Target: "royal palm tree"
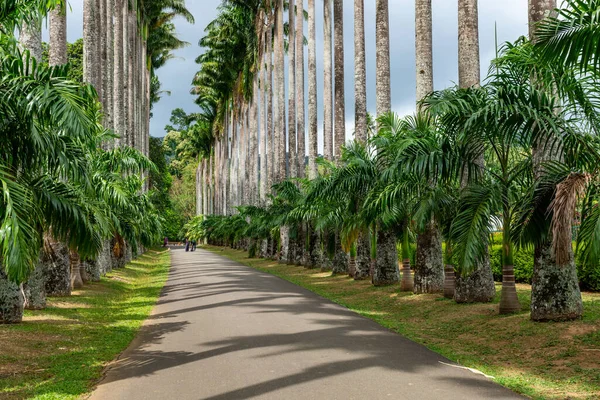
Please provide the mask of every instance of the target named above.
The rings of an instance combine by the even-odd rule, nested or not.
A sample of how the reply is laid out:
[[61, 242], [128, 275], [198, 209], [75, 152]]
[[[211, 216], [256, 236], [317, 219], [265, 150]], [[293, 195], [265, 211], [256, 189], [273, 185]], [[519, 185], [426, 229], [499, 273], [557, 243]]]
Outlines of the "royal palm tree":
[[[479, 43], [478, 4], [477, 0], [459, 0], [458, 7], [458, 34], [459, 46], [458, 51], [459, 73], [459, 87], [464, 88], [477, 87], [480, 83], [480, 64]], [[454, 300], [460, 303], [481, 302], [489, 302], [493, 300], [496, 293], [494, 281], [489, 258], [489, 251], [485, 246], [484, 256], [474, 268], [461, 269], [462, 273], [457, 275], [456, 279]], [[488, 243], [488, 236], [483, 234], [480, 240], [484, 243]], [[468, 178], [467, 174], [462, 178], [464, 187], [467, 182]], [[480, 156], [479, 163], [483, 169], [484, 160]]]
[[275, 183], [283, 181], [286, 176], [286, 125], [285, 120], [284, 59], [284, 30], [283, 15], [284, 7], [283, 0], [277, 0], [274, 12], [276, 17], [275, 21], [274, 68], [275, 73], [274, 82], [275, 93], [274, 94], [276, 107], [275, 108], [274, 128], [275, 158], [274, 162], [275, 172]]
[[365, 32], [364, 21], [364, 0], [355, 0], [354, 5], [354, 34], [355, 56], [355, 139], [362, 143], [366, 143], [367, 137], [367, 101], [366, 78]]
[[[288, 145], [289, 177], [297, 177], [297, 152], [296, 148], [297, 144], [296, 140], [297, 138], [296, 126], [297, 122], [296, 117], [296, 70], [296, 38], [295, 20], [296, 4], [295, 0], [289, 0], [288, 29], [288, 106]], [[301, 14], [302, 7], [298, 7], [298, 12]]]
[[376, 112], [377, 116], [387, 113], [391, 111], [391, 95], [390, 72], [390, 58], [389, 35], [389, 7], [388, 0], [376, 0]]
[[54, 66], [63, 65], [68, 62], [67, 55], [67, 23], [66, 8], [64, 4], [62, 4], [49, 12], [49, 32], [50, 36], [49, 49], [49, 65]]
[[[124, 94], [124, 52], [123, 29], [124, 28], [122, 15], [124, 4], [124, 0], [114, 0], [114, 51], [113, 62], [114, 70], [113, 77], [114, 81], [113, 86], [113, 102], [114, 130], [116, 134], [123, 135], [125, 130], [125, 122], [124, 107], [125, 103]], [[122, 144], [122, 138], [116, 140], [116, 145]]]
[[296, 104], [297, 144], [297, 176], [303, 178], [305, 174], [306, 143], [305, 138], [305, 92], [304, 88], [305, 80], [304, 55], [304, 6], [303, 1], [299, 0], [296, 13], [296, 33], [295, 37], [296, 43], [296, 58], [295, 62], [296, 82]]
[[323, 131], [324, 139], [324, 158], [332, 161], [334, 156], [333, 133], [333, 69], [332, 58], [333, 54], [332, 27], [332, 0], [323, 0], [324, 9], [323, 20], [324, 38], [324, 59], [323, 63], [324, 73], [324, 85], [323, 98], [324, 104], [323, 108], [324, 112], [324, 127]]
[[308, 90], [308, 118], [309, 162], [308, 175], [310, 179], [315, 179], [317, 175], [317, 166], [316, 161], [318, 153], [317, 123], [317, 81], [316, 58], [316, 43], [315, 10], [315, 0], [308, 0]]

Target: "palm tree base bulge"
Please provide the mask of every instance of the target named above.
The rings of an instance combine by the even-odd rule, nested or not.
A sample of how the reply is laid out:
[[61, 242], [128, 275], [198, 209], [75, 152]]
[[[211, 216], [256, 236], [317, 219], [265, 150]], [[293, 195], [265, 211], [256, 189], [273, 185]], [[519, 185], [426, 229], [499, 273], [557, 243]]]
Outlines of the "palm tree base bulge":
[[434, 224], [430, 224], [417, 238], [417, 245], [416, 264], [414, 268], [414, 293], [418, 294], [427, 293], [437, 293], [443, 291], [444, 279], [444, 269], [442, 253], [442, 239], [439, 229]]
[[372, 279], [373, 285], [378, 286], [390, 285], [398, 283], [400, 280], [400, 274], [398, 266], [398, 256], [396, 244], [396, 234], [391, 230], [379, 229], [377, 232], [377, 246], [375, 264]]
[[466, 276], [457, 275], [455, 278], [455, 283], [454, 300], [458, 303], [486, 303], [491, 302], [494, 300], [496, 293], [495, 283], [493, 277], [493, 273], [489, 261], [489, 256], [479, 266], [479, 268]]
[[46, 274], [43, 267], [45, 267], [39, 261], [34, 271], [29, 277], [27, 282], [23, 286], [23, 290], [25, 297], [25, 308], [32, 310], [40, 310], [46, 308], [46, 292], [45, 288]]
[[572, 261], [567, 265], [561, 266], [557, 266], [550, 256], [551, 250], [549, 245], [542, 252], [541, 256], [537, 257], [534, 267], [532, 284], [531, 305], [531, 319], [535, 321], [565, 321], [577, 319], [582, 316], [583, 308], [581, 294], [578, 282], [576, 264]]
[[69, 248], [60, 242], [46, 241], [40, 257], [40, 263], [46, 275], [45, 284], [45, 288], [47, 296], [70, 296], [71, 292]]
[[4, 324], [21, 323], [23, 316], [24, 299], [20, 286], [11, 281], [9, 281], [2, 265], [0, 265], [0, 324]]
[[509, 314], [519, 312], [521, 309], [518, 299], [515, 283], [514, 272], [514, 265], [504, 265], [503, 268], [503, 278], [501, 296], [499, 311], [500, 314]]
[[414, 280], [412, 274], [410, 263], [410, 259], [403, 259], [402, 270], [401, 291], [406, 292], [413, 292], [414, 288]]
[[453, 265], [446, 265], [444, 269], [444, 287], [443, 291], [444, 297], [449, 299], [453, 299], [455, 294], [455, 273]]

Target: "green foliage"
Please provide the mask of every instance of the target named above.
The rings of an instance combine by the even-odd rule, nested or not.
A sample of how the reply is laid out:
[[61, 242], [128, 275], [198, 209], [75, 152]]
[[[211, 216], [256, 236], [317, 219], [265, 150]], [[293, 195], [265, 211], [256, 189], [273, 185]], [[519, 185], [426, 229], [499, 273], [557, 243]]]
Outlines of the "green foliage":
[[[0, 334], [22, 350], [16, 353], [11, 346], [0, 348], [0, 364], [8, 358], [12, 373], [0, 375], [0, 398], [10, 398], [77, 399], [88, 394], [102, 376], [105, 365], [113, 360], [129, 345], [152, 310], [168, 276], [170, 263], [170, 252], [162, 250], [151, 250], [124, 267], [113, 271], [99, 283], [90, 284], [76, 296], [60, 298], [60, 307], [51, 304], [47, 309], [38, 311], [26, 311], [25, 315], [35, 321], [24, 324], [0, 326]], [[35, 369], [29, 368], [33, 359], [36, 365]]]

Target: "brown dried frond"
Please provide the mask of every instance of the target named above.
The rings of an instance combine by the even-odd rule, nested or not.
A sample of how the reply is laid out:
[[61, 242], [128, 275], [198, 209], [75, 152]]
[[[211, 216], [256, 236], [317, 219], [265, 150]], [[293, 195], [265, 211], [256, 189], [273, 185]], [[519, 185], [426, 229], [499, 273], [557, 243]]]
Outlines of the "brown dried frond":
[[549, 208], [553, 211], [553, 217], [551, 225], [552, 239], [552, 246], [557, 265], [566, 265], [571, 261], [572, 247], [572, 224], [578, 199], [583, 195], [590, 180], [590, 175], [582, 173], [571, 173], [569, 176], [557, 185], [555, 197]]

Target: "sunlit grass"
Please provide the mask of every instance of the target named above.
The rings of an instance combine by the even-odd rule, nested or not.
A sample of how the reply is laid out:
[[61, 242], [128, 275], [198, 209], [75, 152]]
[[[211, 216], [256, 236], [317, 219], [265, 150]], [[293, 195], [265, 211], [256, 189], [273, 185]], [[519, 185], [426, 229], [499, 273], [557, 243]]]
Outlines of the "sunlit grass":
[[367, 281], [355, 281], [351, 278], [278, 263], [271, 260], [248, 259], [245, 252], [208, 246], [208, 249], [262, 271], [267, 272], [299, 285], [373, 320], [465, 366], [479, 370], [507, 387], [536, 399], [600, 399], [600, 293], [583, 293], [585, 314], [582, 320], [566, 323], [535, 323], [529, 320], [530, 290], [528, 285], [517, 285], [519, 299], [522, 306], [522, 312], [509, 316], [499, 316], [497, 311], [501, 286], [497, 285], [497, 296], [493, 304], [459, 305], [438, 295], [418, 295], [400, 292], [398, 286], [379, 288], [374, 287]]
[[89, 392], [100, 377], [104, 367], [128, 346], [151, 311], [167, 278], [171, 255], [168, 250], [150, 250], [123, 268], [112, 272], [100, 282], [88, 284], [83, 290], [75, 292], [71, 297], [49, 299], [48, 308], [40, 311], [27, 311], [22, 325], [0, 326], [0, 398], [15, 399], [31, 398], [38, 399], [73, 399]]

